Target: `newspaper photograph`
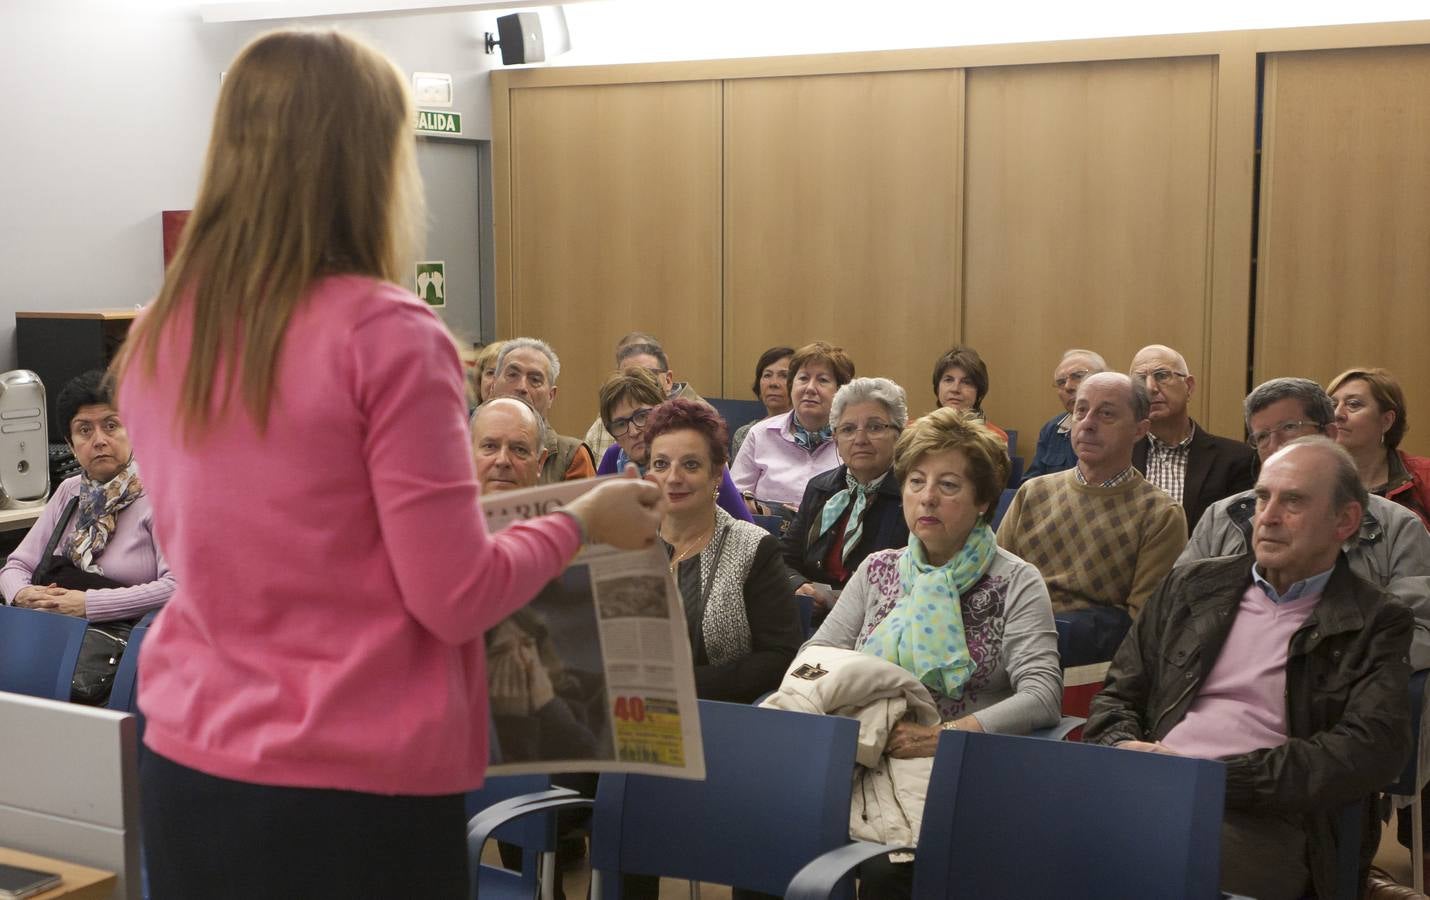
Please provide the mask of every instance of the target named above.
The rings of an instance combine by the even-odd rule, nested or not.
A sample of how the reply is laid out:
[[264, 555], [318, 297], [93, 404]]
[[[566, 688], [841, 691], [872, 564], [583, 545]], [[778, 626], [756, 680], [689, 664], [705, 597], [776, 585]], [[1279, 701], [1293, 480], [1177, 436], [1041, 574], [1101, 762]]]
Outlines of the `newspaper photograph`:
[[[531, 602], [486, 633], [486, 664], [493, 726], [491, 774], [579, 772], [631, 772], [703, 779], [704, 765], [691, 652], [681, 599], [664, 553], [657, 547], [627, 552], [605, 545], [588, 545]], [[603, 480], [587, 479], [546, 486], [484, 495], [481, 502], [492, 532], [554, 511]]]

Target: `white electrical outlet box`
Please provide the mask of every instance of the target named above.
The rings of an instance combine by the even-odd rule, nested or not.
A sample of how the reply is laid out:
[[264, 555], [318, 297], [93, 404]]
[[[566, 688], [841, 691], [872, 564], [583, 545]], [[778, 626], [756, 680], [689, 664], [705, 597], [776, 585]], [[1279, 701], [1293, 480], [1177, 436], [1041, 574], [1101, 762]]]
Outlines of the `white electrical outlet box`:
[[453, 80], [451, 74], [423, 72], [414, 72], [412, 76], [416, 105], [427, 107], [451, 107], [453, 103]]

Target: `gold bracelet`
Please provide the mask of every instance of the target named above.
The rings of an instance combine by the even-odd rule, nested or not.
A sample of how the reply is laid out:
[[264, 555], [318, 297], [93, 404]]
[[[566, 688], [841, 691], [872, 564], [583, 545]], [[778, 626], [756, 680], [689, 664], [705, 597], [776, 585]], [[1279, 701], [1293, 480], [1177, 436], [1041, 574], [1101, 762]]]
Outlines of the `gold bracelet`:
[[940, 727], [943, 730], [947, 730], [951, 731], [956, 730], [961, 730], [957, 724], [956, 720], [949, 720], [949, 721], [942, 723]]

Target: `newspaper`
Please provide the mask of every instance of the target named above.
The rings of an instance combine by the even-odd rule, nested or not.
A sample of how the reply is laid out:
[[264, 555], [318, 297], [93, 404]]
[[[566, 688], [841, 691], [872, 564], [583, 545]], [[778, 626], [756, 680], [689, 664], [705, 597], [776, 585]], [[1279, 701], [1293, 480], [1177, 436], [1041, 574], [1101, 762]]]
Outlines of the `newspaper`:
[[[702, 779], [705, 770], [691, 652], [682, 602], [665, 554], [657, 547], [628, 552], [605, 545], [588, 545], [529, 604], [487, 632], [487, 674], [494, 729], [492, 774], [579, 772], [630, 772]], [[482, 504], [491, 532], [557, 510], [604, 479], [583, 480], [482, 496]]]

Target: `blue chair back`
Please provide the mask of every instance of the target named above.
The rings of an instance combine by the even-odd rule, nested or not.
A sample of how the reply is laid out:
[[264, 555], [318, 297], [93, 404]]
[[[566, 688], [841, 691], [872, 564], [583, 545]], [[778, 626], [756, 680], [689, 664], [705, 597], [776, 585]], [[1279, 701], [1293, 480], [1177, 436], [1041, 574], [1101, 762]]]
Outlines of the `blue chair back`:
[[1002, 491], [993, 517], [991, 521], [991, 526], [996, 530], [1004, 517], [1016, 493], [1016, 488], [1010, 488]]
[[783, 538], [783, 533], [787, 520], [780, 516], [756, 515], [752, 515], [751, 517], [755, 524], [759, 525], [777, 538]]
[[764, 404], [757, 400], [731, 399], [706, 397], [705, 399], [725, 421], [733, 443], [734, 432], [743, 425], [768, 417]]
[[147, 620], [132, 629], [116, 672], [108, 703], [108, 708], [122, 712], [137, 712], [138, 665], [141, 646], [149, 628]]
[[812, 622], [813, 612], [813, 598], [803, 594], [794, 594], [794, 599], [798, 605], [802, 631], [805, 641], [813, 636], [814, 630]]
[[[484, 865], [471, 873], [475, 896], [524, 897], [535, 898], [538, 886], [540, 855], [554, 850], [556, 842], [555, 812], [521, 818], [497, 829], [492, 835], [499, 840], [519, 846], [522, 851], [521, 873]], [[469, 821], [481, 811], [503, 801], [549, 789], [551, 784], [549, 775], [489, 776], [481, 789], [466, 794], [466, 813]]]
[[1018, 431], [1015, 429], [1005, 429], [1008, 438], [1007, 445], [1007, 453], [1010, 458], [1016, 457], [1017, 453], [1017, 445]]
[[1224, 763], [1032, 738], [951, 731], [941, 735], [928, 792], [915, 869], [913, 897], [1155, 897], [1161, 900], [1212, 900], [1219, 897], [1221, 824], [1224, 800]]
[[620, 873], [640, 874], [724, 884], [781, 896], [799, 868], [824, 852], [848, 843], [850, 797], [858, 728], [856, 720], [700, 700], [701, 726], [706, 755], [706, 779], [697, 781], [642, 775], [602, 774], [592, 820], [591, 865], [603, 874], [602, 897], [620, 897]]
[[0, 690], [68, 702], [71, 692], [71, 684], [88, 623], [85, 619], [61, 614], [8, 606], [0, 606]]

